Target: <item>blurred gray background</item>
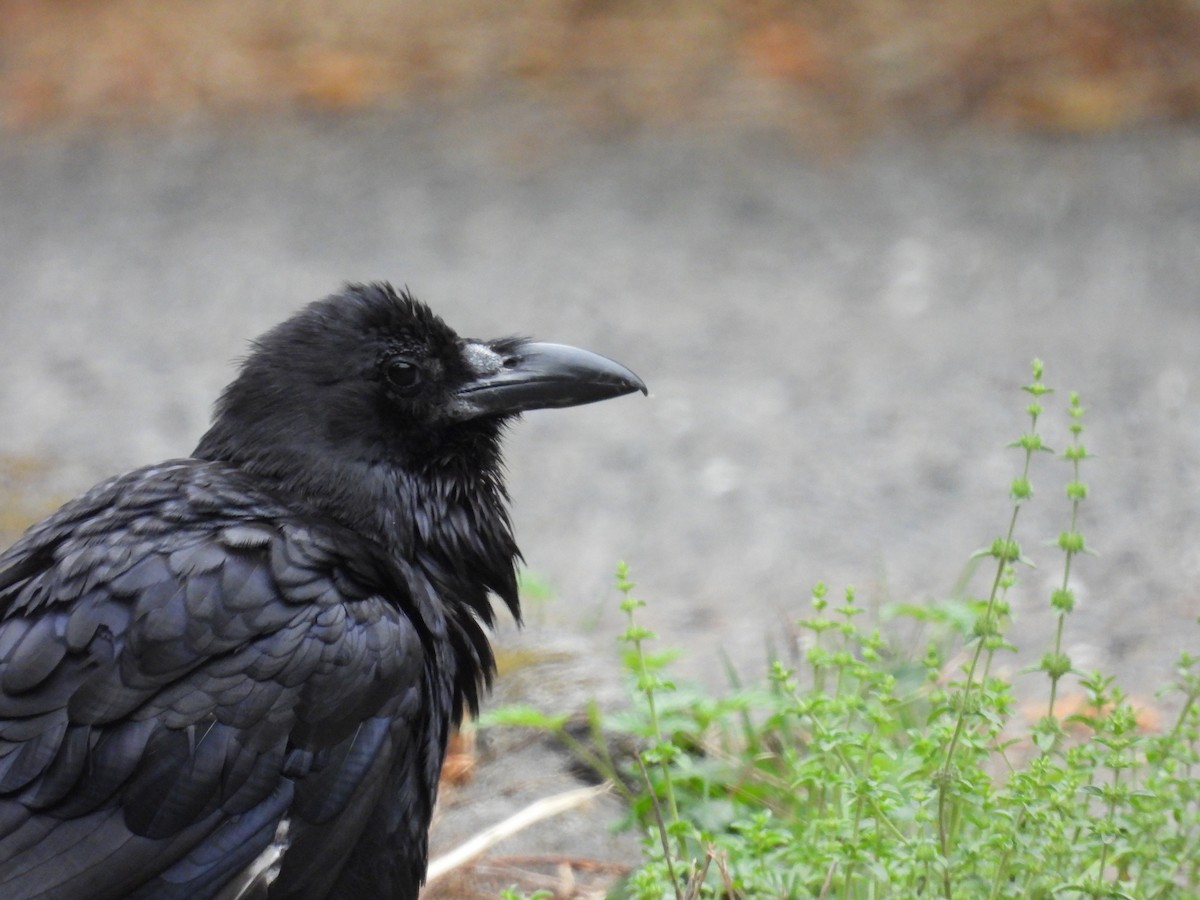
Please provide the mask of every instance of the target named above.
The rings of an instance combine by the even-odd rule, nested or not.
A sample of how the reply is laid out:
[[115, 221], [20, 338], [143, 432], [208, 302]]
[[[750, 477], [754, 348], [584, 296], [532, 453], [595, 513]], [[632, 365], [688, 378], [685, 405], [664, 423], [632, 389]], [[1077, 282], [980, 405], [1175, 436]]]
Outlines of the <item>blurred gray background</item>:
[[[814, 581], [857, 585], [867, 601], [945, 596], [971, 554], [1007, 525], [1006, 489], [1021, 456], [1003, 446], [1027, 427], [1022, 392], [1033, 356], [1044, 358], [1053, 395], [1043, 425], [1050, 445], [1063, 448], [1067, 387], [1084, 394], [1091, 495], [1082, 524], [1098, 555], [1075, 566], [1083, 604], [1068, 633], [1087, 647], [1081, 663], [1114, 665], [1145, 691], [1193, 641], [1200, 570], [1194, 511], [1199, 498], [1200, 134], [1181, 128], [1090, 140], [960, 135], [935, 141], [881, 139], [834, 166], [812, 162], [771, 138], [672, 132], [554, 146], [554, 157], [518, 168], [502, 157], [511, 117], [420, 113], [189, 131], [7, 136], [0, 154], [3, 305], [0, 323], [0, 448], [15, 474], [36, 470], [50, 492], [27, 501], [32, 515], [112, 472], [189, 452], [250, 338], [347, 279], [405, 282], [466, 335], [528, 334], [586, 345], [625, 361], [647, 380], [653, 395], [569, 412], [532, 414], [512, 435], [508, 454], [517, 525], [530, 567], [549, 582], [557, 599], [538, 611], [540, 619], [613, 631], [612, 566], [628, 559], [665, 636], [686, 645], [697, 671], [708, 672], [718, 646], [749, 663], [804, 605]], [[1024, 574], [1019, 626], [1040, 621], [1050, 582], [1060, 578], [1059, 554], [1038, 547], [1068, 525], [1067, 463], [1044, 455], [1032, 473], [1038, 495], [1019, 525], [1038, 570]]]
[[[575, 661], [542, 677], [502, 679], [503, 696], [571, 709], [591, 692], [611, 696], [619, 617], [611, 581], [617, 559], [631, 563], [650, 625], [683, 651], [682, 672], [720, 686], [722, 651], [750, 677], [763, 671], [767, 645], [784, 650], [814, 582], [856, 586], [868, 606], [949, 597], [974, 551], [1002, 532], [1011, 512], [1006, 490], [1022, 459], [1005, 445], [1028, 427], [1022, 385], [1036, 355], [1054, 388], [1041, 429], [1055, 450], [1065, 446], [1067, 390], [1083, 394], [1090, 487], [1080, 526], [1098, 555], [1076, 562], [1072, 581], [1082, 603], [1067, 625], [1068, 650], [1080, 668], [1104, 667], [1148, 705], [1179, 651], [1200, 648], [1200, 354], [1200, 131], [1194, 125], [1195, 71], [1178, 64], [1165, 76], [1148, 61], [1146, 44], [1171, 56], [1192, 30], [1162, 48], [1162, 4], [1091, 6], [1101, 32], [1045, 38], [1025, 55], [955, 56], [991, 28], [1016, 47], [1045, 22], [971, 19], [923, 31], [907, 19], [880, 35], [908, 48], [893, 68], [880, 68], [856, 21], [887, 2], [852, 4], [838, 19], [765, 12], [716, 22], [690, 3], [656, 17], [634, 2], [588, 11], [548, 2], [487, 38], [472, 4], [406, 21], [408, 38], [389, 49], [386, 22], [352, 11], [343, 31], [321, 31], [333, 13], [303, 4], [287, 40], [247, 45], [233, 6], [224, 9], [227, 33], [184, 16], [169, 24], [135, 3], [114, 3], [115, 13], [43, 13], [34, 5], [0, 2], [14, 22], [0, 76], [0, 485], [6, 538], [102, 476], [190, 451], [250, 338], [349, 279], [407, 284], [465, 335], [522, 334], [583, 345], [622, 360], [646, 379], [652, 396], [527, 417], [507, 442], [516, 527], [530, 568], [551, 587], [552, 600], [530, 599], [526, 634], [503, 627], [500, 642]], [[1046, 453], [1032, 470], [1036, 501], [1021, 513], [1018, 538], [1035, 563], [1016, 588], [1013, 670], [1042, 654], [1053, 636], [1047, 596], [1061, 578], [1061, 555], [1047, 544], [1069, 523], [1068, 464]], [[531, 774], [546, 767], [528, 746], [489, 764], [454, 829], [465, 832], [547, 787]], [[45, 62], [76, 28], [101, 36], [74, 64]], [[523, 49], [520, 66], [496, 51], [504, 39]], [[538, 846], [581, 839], [565, 825]], [[1043, 682], [1025, 675], [1020, 691], [1036, 698]], [[1096, 41], [1113, 52], [1087, 66]], [[651, 67], [642, 40], [662, 42]]]

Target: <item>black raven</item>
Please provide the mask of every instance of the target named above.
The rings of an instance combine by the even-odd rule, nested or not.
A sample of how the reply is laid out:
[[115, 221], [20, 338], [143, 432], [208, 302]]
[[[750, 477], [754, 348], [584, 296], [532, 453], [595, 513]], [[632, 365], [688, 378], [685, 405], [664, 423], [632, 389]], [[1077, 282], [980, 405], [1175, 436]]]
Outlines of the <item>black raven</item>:
[[514, 566], [519, 556], [508, 519], [499, 448], [503, 426], [523, 410], [577, 405], [646, 389], [627, 368], [585, 350], [515, 338], [490, 341], [463, 339], [407, 292], [360, 284], [310, 306], [261, 337], [217, 406], [214, 422], [190, 457], [150, 466], [104, 482], [34, 526], [0, 558], [0, 898], [413, 898], [424, 879], [430, 818], [449, 730], [492, 677], [494, 660], [483, 626], [492, 624], [491, 594], [519, 614]]

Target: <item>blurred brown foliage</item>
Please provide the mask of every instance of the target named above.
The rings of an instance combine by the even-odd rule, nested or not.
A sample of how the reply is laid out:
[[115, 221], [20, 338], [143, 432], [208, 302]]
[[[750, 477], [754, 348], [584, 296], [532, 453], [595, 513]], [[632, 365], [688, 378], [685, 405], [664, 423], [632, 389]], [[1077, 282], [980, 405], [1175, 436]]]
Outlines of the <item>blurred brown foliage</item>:
[[973, 119], [1035, 129], [1085, 131], [1191, 117], [1200, 109], [1200, 2], [1193, 0], [809, 0], [528, 0], [508, 4], [474, 0], [170, 0], [0, 0], [0, 123], [12, 129], [57, 122], [155, 120], [306, 109], [386, 108], [462, 96], [516, 95], [560, 104], [582, 124], [607, 129], [661, 121], [774, 125], [854, 134], [890, 121], [922, 124]]

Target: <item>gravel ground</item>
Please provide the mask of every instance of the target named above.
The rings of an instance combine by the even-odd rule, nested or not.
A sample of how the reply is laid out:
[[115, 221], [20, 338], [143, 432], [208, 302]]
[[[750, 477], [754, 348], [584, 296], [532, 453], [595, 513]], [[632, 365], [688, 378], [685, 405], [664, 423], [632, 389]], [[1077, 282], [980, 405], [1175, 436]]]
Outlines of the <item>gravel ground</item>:
[[[587, 346], [622, 360], [645, 378], [653, 394], [561, 413], [533, 414], [513, 432], [508, 451], [516, 526], [530, 566], [554, 587], [519, 641], [575, 660], [575, 676], [550, 670], [539, 683], [547, 706], [571, 705], [612, 683], [609, 659], [619, 623], [610, 584], [614, 561], [627, 558], [650, 605], [646, 620], [687, 651], [683, 672], [719, 683], [718, 648], [752, 674], [818, 579], [857, 586], [867, 602], [946, 596], [971, 554], [1007, 525], [1006, 487], [1020, 459], [1003, 445], [1025, 428], [1020, 391], [1033, 356], [1043, 357], [1055, 394], [1044, 433], [1054, 447], [1064, 444], [1066, 388], [1084, 393], [1091, 460], [1083, 529], [1097, 553], [1075, 567], [1082, 604], [1067, 630], [1076, 663], [1115, 670], [1129, 690], [1147, 696], [1168, 674], [1175, 654], [1200, 645], [1200, 544], [1195, 514], [1200, 492], [1200, 131], [1170, 130], [1083, 140], [959, 134], [928, 140], [881, 137], [841, 160], [814, 162], [772, 135], [679, 131], [585, 140], [527, 109], [417, 111], [397, 118], [305, 120], [196, 130], [6, 136], [0, 142], [0, 472], [9, 497], [8, 529], [112, 472], [189, 451], [247, 339], [347, 279], [405, 282], [465, 334], [520, 333]], [[1033, 476], [1038, 501], [1022, 517], [1024, 547], [1039, 563], [1018, 588], [1016, 635], [1036, 658], [1050, 635], [1045, 596], [1062, 571], [1048, 541], [1067, 524], [1066, 464], [1046, 457]], [[537, 756], [542, 747], [501, 753], [443, 818], [442, 844], [569, 778]], [[532, 845], [612, 856], [629, 848], [608, 843], [595, 812], [548, 826]]]

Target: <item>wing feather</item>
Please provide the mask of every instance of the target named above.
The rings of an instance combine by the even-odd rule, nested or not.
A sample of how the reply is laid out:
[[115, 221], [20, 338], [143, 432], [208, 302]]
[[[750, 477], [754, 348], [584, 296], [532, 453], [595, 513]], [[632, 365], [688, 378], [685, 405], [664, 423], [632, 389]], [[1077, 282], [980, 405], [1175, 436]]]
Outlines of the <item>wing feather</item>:
[[[445, 626], [422, 620], [402, 579], [379, 564], [379, 550], [338, 526], [305, 524], [217, 464], [185, 461], [144, 470], [98, 487], [31, 530], [0, 559], [0, 896], [212, 897], [268, 846], [284, 816], [330, 881], [345, 854], [343, 844], [365, 827], [392, 759], [415, 752], [402, 698], [430, 690], [428, 636]], [[315, 850], [322, 840], [341, 854]]]

